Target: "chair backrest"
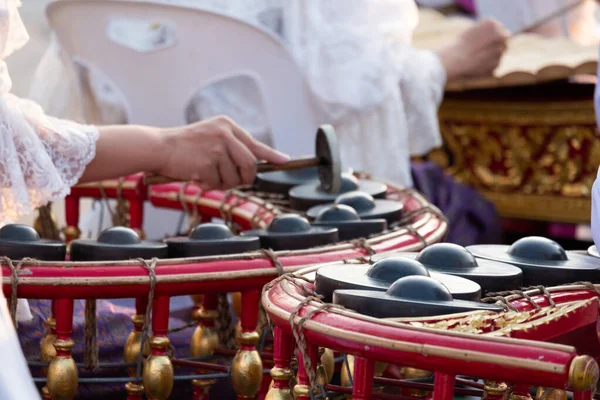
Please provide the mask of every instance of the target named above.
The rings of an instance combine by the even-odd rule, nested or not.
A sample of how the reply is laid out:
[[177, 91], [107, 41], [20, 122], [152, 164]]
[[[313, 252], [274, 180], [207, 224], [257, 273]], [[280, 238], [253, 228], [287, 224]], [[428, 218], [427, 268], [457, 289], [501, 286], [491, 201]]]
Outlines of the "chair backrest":
[[[48, 5], [47, 14], [49, 22], [63, 48], [72, 59], [98, 68], [118, 87], [126, 102], [127, 115], [129, 123], [166, 127], [186, 124], [186, 108], [196, 92], [211, 83], [232, 76], [247, 75], [256, 79], [262, 95], [265, 111], [270, 127], [274, 147], [291, 155], [314, 154], [314, 138], [319, 118], [308, 87], [299, 68], [281, 41], [274, 35], [259, 27], [231, 17], [207, 10], [129, 0], [59, 0]], [[138, 51], [117, 43], [108, 37], [107, 28], [111, 22], [120, 19], [166, 24], [175, 30], [175, 43], [150, 51]]]

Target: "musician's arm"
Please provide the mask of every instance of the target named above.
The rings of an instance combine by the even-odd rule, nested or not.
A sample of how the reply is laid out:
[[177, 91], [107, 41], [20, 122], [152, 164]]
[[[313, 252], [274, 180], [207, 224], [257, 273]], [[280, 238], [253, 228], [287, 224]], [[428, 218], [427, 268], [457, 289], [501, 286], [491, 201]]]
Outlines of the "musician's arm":
[[484, 20], [467, 30], [451, 44], [439, 50], [438, 55], [445, 68], [448, 82], [456, 81], [462, 78], [471, 78], [491, 76], [497, 67], [506, 48], [506, 41], [509, 36], [509, 32], [501, 25], [497, 22], [492, 20]]
[[164, 159], [168, 156], [161, 133], [161, 129], [144, 126], [130, 125], [119, 125], [115, 126], [106, 126], [98, 127], [99, 135], [96, 144], [96, 153], [94, 158], [86, 167], [78, 183], [85, 183], [124, 176], [143, 171], [157, 171], [164, 163]]
[[258, 159], [273, 163], [283, 163], [290, 158], [253, 139], [250, 134], [226, 117], [217, 117], [186, 126], [162, 129], [143, 126], [122, 125], [99, 127], [99, 132], [95, 157], [86, 167], [79, 183], [115, 178], [139, 172], [154, 172], [183, 181], [196, 181], [205, 189], [226, 189], [240, 185], [252, 183], [255, 177]]

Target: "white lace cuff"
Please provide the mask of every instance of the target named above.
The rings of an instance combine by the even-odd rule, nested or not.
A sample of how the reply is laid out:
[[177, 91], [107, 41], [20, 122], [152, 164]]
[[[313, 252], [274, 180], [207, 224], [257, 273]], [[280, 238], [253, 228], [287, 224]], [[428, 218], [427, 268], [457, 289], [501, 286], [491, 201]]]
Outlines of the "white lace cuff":
[[86, 167], [94, 159], [98, 134], [97, 128], [46, 116], [38, 105], [32, 102], [8, 94], [0, 98], [0, 223], [8, 223], [44, 204], [64, 197], [70, 192], [70, 188], [78, 182]]

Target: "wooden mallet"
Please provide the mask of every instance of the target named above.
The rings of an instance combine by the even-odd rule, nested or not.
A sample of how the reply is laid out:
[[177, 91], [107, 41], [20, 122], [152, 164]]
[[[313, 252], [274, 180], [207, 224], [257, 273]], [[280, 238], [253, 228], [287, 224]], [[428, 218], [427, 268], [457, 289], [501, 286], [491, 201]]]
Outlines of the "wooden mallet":
[[[300, 169], [312, 167], [318, 167], [318, 172], [319, 180], [324, 190], [330, 193], [336, 193], [340, 191], [342, 182], [340, 150], [334, 128], [330, 125], [321, 125], [317, 131], [314, 157], [295, 158], [283, 164], [257, 163], [257, 173]], [[180, 181], [170, 178], [155, 174], [150, 174], [145, 176], [144, 181], [146, 185], [163, 184]]]

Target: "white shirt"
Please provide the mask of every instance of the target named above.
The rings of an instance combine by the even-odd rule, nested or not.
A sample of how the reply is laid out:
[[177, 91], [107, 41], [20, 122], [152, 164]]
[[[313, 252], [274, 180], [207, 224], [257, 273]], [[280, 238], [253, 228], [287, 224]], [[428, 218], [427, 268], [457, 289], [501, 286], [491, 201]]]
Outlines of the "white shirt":
[[[411, 187], [410, 156], [424, 154], [441, 144], [437, 116], [437, 110], [442, 98], [446, 77], [440, 61], [434, 53], [415, 49], [410, 44], [412, 33], [418, 22], [418, 13], [414, 0], [232, 0], [227, 2], [212, 0], [154, 0], [155, 2], [209, 9], [230, 14], [243, 21], [259, 22], [281, 36], [303, 71], [314, 98], [326, 116], [326, 122], [333, 124], [340, 140], [342, 161], [345, 165]], [[195, 120], [225, 113], [263, 141], [267, 141], [269, 127], [254, 82], [241, 79], [221, 82], [200, 91], [190, 108]], [[71, 106], [80, 103], [76, 97], [68, 101], [62, 100], [74, 91], [66, 89], [73, 83], [64, 81], [68, 75], [59, 70], [58, 47], [55, 43], [38, 69], [30, 96], [56, 114], [65, 117], [74, 117]], [[106, 123], [122, 122], [123, 114], [118, 108], [119, 96], [101, 78], [92, 76], [94, 92], [103, 105]], [[144, 40], [136, 34], [130, 40]], [[50, 81], [56, 78], [53, 90]]]
[[[475, 0], [478, 16], [483, 17], [492, 17], [497, 19], [511, 31], [515, 32], [568, 5], [578, 2], [580, 0]], [[595, 0], [588, 0], [581, 5], [571, 10], [567, 13], [548, 22], [538, 28], [535, 32], [552, 37], [565, 36], [582, 45], [595, 45], [600, 38], [598, 30], [598, 22], [596, 14], [598, 7]]]

